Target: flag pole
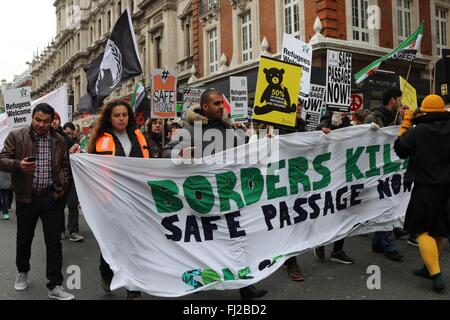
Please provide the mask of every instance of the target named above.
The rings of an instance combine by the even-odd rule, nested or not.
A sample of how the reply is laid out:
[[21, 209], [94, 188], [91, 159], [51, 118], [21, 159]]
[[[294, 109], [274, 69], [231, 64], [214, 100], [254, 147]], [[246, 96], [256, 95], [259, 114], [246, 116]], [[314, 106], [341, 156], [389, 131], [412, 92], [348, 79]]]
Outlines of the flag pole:
[[[409, 78], [411, 69], [412, 67], [412, 63], [411, 63], [408, 70], [405, 83], [404, 82], [403, 89], [401, 89], [402, 93], [402, 96], [405, 90], [408, 83]], [[395, 117], [394, 124], [398, 123], [397, 122], [398, 117], [400, 108], [397, 108], [397, 112]]]

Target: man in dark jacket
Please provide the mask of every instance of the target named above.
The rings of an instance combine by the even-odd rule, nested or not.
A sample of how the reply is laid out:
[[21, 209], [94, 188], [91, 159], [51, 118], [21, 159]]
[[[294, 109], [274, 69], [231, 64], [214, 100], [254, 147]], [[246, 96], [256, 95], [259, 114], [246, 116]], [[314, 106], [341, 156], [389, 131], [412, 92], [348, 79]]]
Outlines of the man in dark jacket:
[[[187, 113], [186, 125], [163, 150], [163, 158], [175, 158], [179, 157], [192, 158], [201, 158], [208, 155], [203, 154], [208, 150], [213, 150], [213, 154], [223, 151], [230, 147], [234, 147], [245, 142], [244, 132], [239, 128], [239, 133], [229, 134], [233, 132], [227, 132], [228, 129], [233, 129], [233, 126], [228, 122], [224, 108], [224, 100], [223, 95], [220, 91], [213, 89], [208, 89], [202, 94], [200, 106], [193, 106]], [[253, 286], [248, 286], [240, 289], [240, 293], [242, 300], [251, 300], [265, 295], [268, 290], [260, 290]], [[223, 150], [219, 150], [216, 148], [211, 148], [211, 144], [216, 143], [216, 140], [208, 141], [202, 138], [210, 133], [214, 138], [219, 131], [222, 137], [222, 144]], [[199, 134], [195, 134], [194, 130], [200, 130]], [[234, 141], [226, 141], [231, 138]], [[216, 146], [220, 146], [219, 142]]]
[[50, 298], [61, 300], [71, 300], [75, 297], [62, 288], [63, 276], [61, 271], [62, 265], [62, 248], [59, 230], [58, 203], [68, 187], [69, 181], [69, 166], [64, 139], [51, 127], [55, 114], [54, 108], [46, 104], [40, 104], [33, 110], [31, 126], [11, 132], [6, 139], [3, 150], [0, 155], [0, 170], [12, 173], [13, 188], [16, 194], [17, 234], [16, 262], [18, 270], [18, 274], [15, 284], [15, 290], [20, 291], [27, 289], [27, 275], [30, 270], [31, 247], [37, 221], [40, 217], [42, 221], [47, 253], [47, 269], [46, 274], [49, 281], [47, 285]]
[[[333, 111], [324, 116], [323, 120], [320, 123], [318, 129], [323, 131], [325, 134], [329, 134], [333, 130], [339, 129], [351, 126], [351, 121], [346, 112]], [[344, 264], [354, 264], [355, 262], [353, 258], [349, 257], [343, 249], [344, 247], [344, 238], [339, 240], [338, 240], [333, 243], [333, 250], [331, 253], [331, 261]], [[314, 253], [317, 258], [321, 261], [325, 261], [325, 246], [319, 246], [314, 249]]]
[[[206, 91], [203, 97], [203, 102], [199, 105], [191, 107], [187, 112], [185, 124], [185, 127], [178, 132], [170, 143], [163, 148], [163, 158], [174, 158], [180, 156], [184, 156], [185, 151], [192, 153], [193, 158], [203, 158], [237, 146], [246, 143], [247, 138], [243, 126], [236, 124], [232, 125], [229, 121], [229, 115], [224, 112], [223, 99], [223, 95], [219, 91], [211, 89]], [[210, 135], [215, 138], [208, 140], [203, 138], [206, 132], [206, 135]], [[220, 132], [220, 141], [216, 139], [216, 134], [218, 137]]]
[[398, 156], [403, 159], [410, 158], [406, 176], [409, 182], [414, 181], [414, 185], [405, 218], [405, 228], [410, 234], [417, 235], [420, 250], [425, 266], [420, 269], [413, 271], [415, 275], [433, 279], [433, 291], [442, 292], [445, 287], [439, 264], [439, 256], [450, 230], [450, 224], [447, 207], [450, 197], [450, 113], [445, 111], [444, 101], [438, 95], [429, 95], [423, 101], [420, 109], [421, 115], [409, 121], [412, 117], [412, 111], [408, 110], [399, 133], [400, 137], [396, 140], [394, 148]]
[[[395, 125], [396, 115], [399, 107], [401, 106], [402, 92], [397, 89], [391, 89], [384, 92], [383, 97], [383, 106], [376, 109], [369, 114], [364, 121], [365, 124], [372, 124], [373, 128], [380, 128]], [[403, 255], [398, 252], [394, 240], [395, 239], [393, 231], [380, 231], [374, 233], [372, 244], [372, 251], [379, 253], [384, 253], [387, 258], [394, 261], [403, 261]]]

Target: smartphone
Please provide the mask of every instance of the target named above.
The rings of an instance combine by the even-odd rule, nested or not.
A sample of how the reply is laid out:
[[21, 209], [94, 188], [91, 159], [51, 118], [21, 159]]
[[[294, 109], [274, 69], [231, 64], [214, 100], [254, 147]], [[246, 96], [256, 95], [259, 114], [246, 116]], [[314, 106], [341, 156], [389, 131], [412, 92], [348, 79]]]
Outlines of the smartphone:
[[26, 161], [29, 162], [36, 162], [36, 157], [27, 157]]

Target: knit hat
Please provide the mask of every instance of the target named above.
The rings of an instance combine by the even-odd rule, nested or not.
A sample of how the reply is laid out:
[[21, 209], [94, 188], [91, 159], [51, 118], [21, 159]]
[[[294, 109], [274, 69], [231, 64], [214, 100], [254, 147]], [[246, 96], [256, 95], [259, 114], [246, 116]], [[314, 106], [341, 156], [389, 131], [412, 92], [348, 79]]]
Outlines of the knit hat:
[[445, 104], [443, 100], [440, 96], [436, 95], [428, 95], [423, 101], [421, 105], [420, 111], [423, 112], [445, 112]]
[[54, 120], [55, 119], [56, 120], [57, 118], [60, 122], [61, 120], [61, 118], [59, 113], [57, 112], [55, 112]]

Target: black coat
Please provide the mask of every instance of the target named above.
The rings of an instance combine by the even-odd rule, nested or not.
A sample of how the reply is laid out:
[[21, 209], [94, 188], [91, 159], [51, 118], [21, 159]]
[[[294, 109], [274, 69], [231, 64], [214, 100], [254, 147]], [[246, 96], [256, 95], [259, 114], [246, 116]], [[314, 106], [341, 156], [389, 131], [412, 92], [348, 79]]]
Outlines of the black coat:
[[410, 163], [407, 174], [410, 179], [422, 184], [431, 186], [442, 185], [450, 185], [450, 112], [442, 112], [440, 113], [430, 113], [416, 118], [412, 121], [416, 126], [410, 129], [395, 141], [394, 149], [398, 156], [403, 159], [410, 157]]

